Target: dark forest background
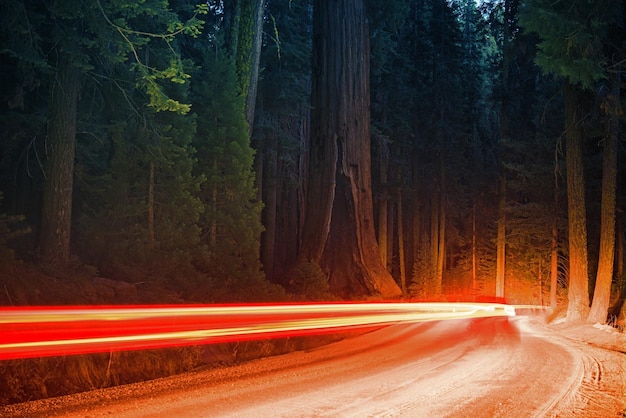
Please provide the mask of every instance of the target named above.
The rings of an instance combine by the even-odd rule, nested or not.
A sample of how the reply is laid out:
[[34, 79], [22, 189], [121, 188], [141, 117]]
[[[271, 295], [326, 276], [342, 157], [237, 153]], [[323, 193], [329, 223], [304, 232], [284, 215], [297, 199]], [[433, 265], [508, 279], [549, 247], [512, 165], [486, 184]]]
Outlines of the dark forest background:
[[[332, 276], [333, 262], [298, 258], [305, 239], [305, 214], [313, 220], [310, 162], [316, 139], [310, 133], [327, 118], [310, 101], [316, 84], [313, 13], [344, 6], [303, 0], [145, 1], [23, 1], [1, 2], [0, 62], [0, 255], [4, 268], [1, 304], [75, 303], [70, 293], [55, 301], [45, 289], [82, 283], [92, 303], [175, 300], [190, 302], [350, 299], [394, 295]], [[338, 2], [365, 6], [369, 108], [369, 131], [355, 143], [370, 154], [372, 211], [378, 256], [404, 297], [420, 300], [501, 297], [516, 303], [564, 305], [571, 283], [582, 283], [585, 295], [576, 290], [575, 303], [589, 308], [600, 277], [610, 295], [599, 315], [618, 305], [624, 281], [624, 147], [622, 102], [624, 55], [623, 1], [575, 1], [563, 5], [545, 1], [403, 0]], [[572, 166], [580, 168], [583, 200], [567, 184]], [[579, 141], [581, 167], [565, 160], [576, 153], [565, 145]], [[329, 242], [351, 231], [332, 221]], [[613, 191], [601, 181], [613, 178]], [[584, 231], [584, 237], [572, 238], [573, 231]]]
[[[204, 3], [185, 0], [23, 0], [1, 1], [0, 13], [0, 305], [196, 303], [361, 299], [460, 300], [506, 300], [512, 303], [549, 305], [569, 319], [623, 325], [625, 164], [623, 100], [626, 37], [623, 1], [471, 0], [210, 0]], [[12, 402], [122, 383], [189, 370], [211, 358], [232, 361], [305, 347], [302, 340], [155, 351], [2, 362], [0, 401]]]

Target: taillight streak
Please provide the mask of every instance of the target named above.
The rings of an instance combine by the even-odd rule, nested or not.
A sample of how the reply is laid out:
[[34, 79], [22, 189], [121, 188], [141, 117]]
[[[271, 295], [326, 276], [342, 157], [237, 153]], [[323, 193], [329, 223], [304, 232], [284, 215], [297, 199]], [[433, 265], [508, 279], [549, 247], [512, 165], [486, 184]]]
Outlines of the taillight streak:
[[0, 308], [0, 360], [34, 357], [51, 356], [215, 343], [268, 338], [307, 335], [399, 323], [491, 316], [514, 316], [514, 309], [508, 305], [484, 303], [390, 303], [330, 303], [255, 305], [138, 306], [66, 307], [36, 307]]

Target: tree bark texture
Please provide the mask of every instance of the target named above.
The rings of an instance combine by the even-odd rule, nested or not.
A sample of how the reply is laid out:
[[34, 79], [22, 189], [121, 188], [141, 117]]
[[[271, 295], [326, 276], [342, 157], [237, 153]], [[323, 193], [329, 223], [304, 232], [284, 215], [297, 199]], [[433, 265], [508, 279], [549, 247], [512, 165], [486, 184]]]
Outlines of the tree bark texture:
[[153, 251], [155, 247], [155, 192], [154, 188], [155, 184], [155, 165], [154, 161], [150, 161], [149, 168], [148, 191], [148, 200], [147, 204], [148, 208], [148, 247], [149, 251]]
[[558, 267], [558, 259], [559, 255], [558, 250], [558, 241], [559, 237], [558, 228], [558, 224], [559, 194], [559, 181], [556, 169], [555, 168], [554, 179], [554, 199], [551, 236], [550, 286], [550, 307], [554, 310], [557, 306]]
[[253, 126], [257, 91], [263, 28], [264, 6], [264, 0], [229, 0], [224, 3], [224, 16], [227, 47], [231, 55], [235, 60], [239, 84], [246, 101], [246, 120], [251, 130]]
[[249, 68], [248, 77], [248, 86], [246, 94], [246, 119], [251, 130], [253, 126], [255, 113], [258, 84], [263, 29], [264, 9], [265, 0], [249, 0], [250, 23], [251, 27], [246, 29], [246, 33], [250, 38], [251, 45], [246, 60], [246, 67]]
[[505, 278], [506, 254], [506, 197], [507, 183], [506, 174], [503, 167], [501, 168], [498, 183], [498, 215], [496, 264], [496, 297], [504, 298]]
[[616, 273], [615, 273], [618, 282], [618, 286], [616, 298], [619, 300], [620, 295], [624, 299], [626, 299], [626, 274], [624, 274], [624, 212], [623, 208], [619, 207], [616, 212]]
[[511, 46], [511, 29], [510, 25], [512, 9], [512, 5], [510, 0], [504, 0], [503, 33], [502, 82], [501, 80], [502, 98], [500, 113], [498, 155], [499, 172], [498, 185], [498, 213], [496, 247], [496, 272], [495, 295], [500, 298], [504, 298], [505, 282], [506, 254], [506, 210], [507, 176], [505, 165], [505, 148], [510, 136], [509, 128], [510, 94], [510, 75], [512, 59]]
[[389, 158], [387, 148], [381, 149], [380, 156], [380, 182], [382, 189], [379, 201], [379, 208], [378, 243], [381, 262], [386, 268], [388, 257], [387, 251], [388, 231], [388, 217], [387, 213], [388, 209], [388, 192], [387, 188], [388, 174], [388, 166]]
[[327, 275], [331, 291], [343, 297], [365, 297], [369, 296], [385, 298], [400, 297], [401, 291], [381, 262], [374, 229], [371, 178], [369, 92], [369, 39], [364, 0], [315, 0], [314, 5], [312, 111], [308, 188], [302, 246], [298, 262], [313, 262], [318, 264]]
[[601, 211], [601, 222], [599, 260], [591, 308], [587, 322], [606, 324], [611, 295], [611, 288], [615, 258], [615, 221], [616, 199], [617, 159], [617, 147], [619, 122], [617, 114], [611, 117], [609, 132], [605, 141], [603, 153], [603, 165]]
[[266, 157], [264, 181], [264, 207], [262, 213], [262, 221], [264, 229], [261, 235], [261, 261], [263, 265], [266, 276], [270, 280], [274, 278], [275, 251], [276, 241], [278, 189], [278, 153], [276, 149], [276, 142], [275, 133], [272, 131], [266, 135], [266, 150], [265, 155]]
[[582, 152], [582, 134], [580, 126], [580, 112], [577, 97], [577, 92], [575, 87], [569, 84], [565, 87], [566, 159], [568, 215], [569, 268], [568, 302], [567, 321], [578, 322], [586, 320], [589, 310], [587, 236], [586, 213]]
[[473, 203], [472, 220], [472, 281], [472, 296], [476, 295], [478, 291], [477, 274], [477, 239], [476, 216], [476, 202], [475, 199]]
[[398, 214], [398, 251], [399, 263], [400, 277], [401, 289], [404, 295], [408, 294], [407, 293], [405, 264], [404, 234], [403, 222], [404, 222], [402, 207], [402, 193], [399, 189], [397, 194], [398, 200], [398, 204], [397, 208]]
[[439, 203], [437, 190], [432, 192], [430, 199], [430, 220], [429, 263], [427, 277], [426, 279], [428, 284], [426, 287], [426, 294], [433, 296], [440, 296], [437, 292], [437, 273], [438, 257], [439, 253], [438, 249], [439, 243]]
[[556, 224], [556, 220], [553, 220], [551, 235], [551, 248], [550, 271], [550, 306], [552, 310], [556, 309], [557, 305], [557, 297], [558, 275], [558, 228]]
[[45, 169], [45, 182], [43, 194], [39, 249], [42, 260], [53, 265], [63, 265], [69, 262], [72, 209], [73, 180], [77, 113], [77, 103], [80, 86], [80, 75], [79, 70], [60, 57], [61, 62], [57, 68], [50, 96], [47, 151], [47, 159]]

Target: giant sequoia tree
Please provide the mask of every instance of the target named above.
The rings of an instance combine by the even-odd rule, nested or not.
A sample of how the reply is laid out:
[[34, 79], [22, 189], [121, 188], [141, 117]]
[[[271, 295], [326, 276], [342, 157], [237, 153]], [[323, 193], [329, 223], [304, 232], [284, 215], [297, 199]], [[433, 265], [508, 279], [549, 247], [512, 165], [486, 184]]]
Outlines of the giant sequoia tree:
[[376, 296], [388, 298], [400, 296], [401, 291], [380, 261], [374, 230], [373, 207], [371, 191], [369, 87], [369, 39], [364, 0], [343, 0], [331, 1], [319, 0], [314, 2], [312, 108], [312, 119], [308, 182], [302, 246], [299, 255], [298, 264], [312, 263], [319, 266], [327, 276], [331, 291], [343, 296]]

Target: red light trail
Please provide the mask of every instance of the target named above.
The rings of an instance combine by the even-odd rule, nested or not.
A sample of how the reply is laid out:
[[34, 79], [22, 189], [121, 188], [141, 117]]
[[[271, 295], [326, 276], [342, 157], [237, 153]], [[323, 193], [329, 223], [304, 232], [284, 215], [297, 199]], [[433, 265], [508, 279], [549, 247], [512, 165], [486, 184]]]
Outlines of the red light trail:
[[307, 335], [400, 323], [491, 316], [515, 316], [515, 309], [509, 305], [493, 303], [312, 303], [307, 304], [246, 305], [140, 306], [66, 307], [34, 307], [0, 308], [0, 360], [90, 353], [216, 343], [268, 338]]

